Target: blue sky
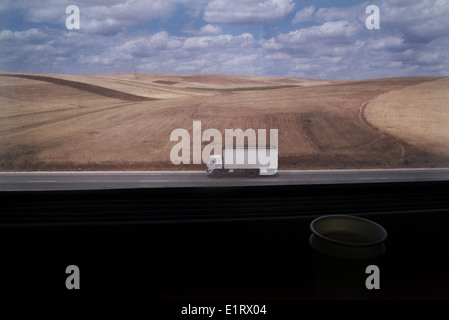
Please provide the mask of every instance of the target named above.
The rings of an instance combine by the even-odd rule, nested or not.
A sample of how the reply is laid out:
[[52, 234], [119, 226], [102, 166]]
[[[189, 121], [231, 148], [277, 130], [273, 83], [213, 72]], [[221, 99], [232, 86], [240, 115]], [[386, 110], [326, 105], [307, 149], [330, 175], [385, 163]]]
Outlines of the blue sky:
[[[213, 73], [277, 76], [329, 79], [356, 79], [401, 76], [449, 76], [449, 0], [377, 0], [373, 1], [327, 0], [316, 1], [308, 0], [158, 0], [46, 0], [3, 0], [0, 4], [0, 70], [39, 73], [66, 73], [159, 72], [188, 74]], [[368, 30], [364, 23], [369, 15], [364, 12], [369, 4], [380, 7], [380, 30]], [[67, 30], [65, 23], [67, 16], [65, 10], [71, 4], [80, 8], [80, 30]]]

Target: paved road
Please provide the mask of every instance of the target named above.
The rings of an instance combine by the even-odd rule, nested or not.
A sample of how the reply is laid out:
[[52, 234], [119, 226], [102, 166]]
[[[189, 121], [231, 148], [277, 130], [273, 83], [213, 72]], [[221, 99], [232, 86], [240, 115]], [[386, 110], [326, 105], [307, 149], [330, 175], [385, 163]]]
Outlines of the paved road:
[[281, 171], [274, 176], [262, 176], [251, 179], [244, 176], [228, 176], [218, 179], [207, 177], [206, 172], [169, 172], [165, 171], [153, 172], [40, 172], [0, 173], [0, 191], [25, 190], [69, 190], [102, 189], [149, 188], [174, 187], [201, 187], [234, 186], [288, 185], [327, 184], [350, 183], [394, 182], [415, 181], [449, 181], [449, 169], [395, 169], [393, 170], [334, 170], [308, 171]]

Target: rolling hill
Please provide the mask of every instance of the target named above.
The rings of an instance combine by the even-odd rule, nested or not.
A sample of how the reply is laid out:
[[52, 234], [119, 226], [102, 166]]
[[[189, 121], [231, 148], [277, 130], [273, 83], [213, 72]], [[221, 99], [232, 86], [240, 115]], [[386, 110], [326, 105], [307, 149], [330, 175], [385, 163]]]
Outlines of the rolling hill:
[[194, 75], [131, 73], [92, 75], [28, 74], [0, 72], [0, 170], [153, 170], [170, 169], [179, 170], [204, 169], [202, 165], [173, 165], [170, 161], [170, 150], [176, 143], [170, 141], [170, 133], [176, 128], [185, 128], [191, 132], [193, 120], [201, 120], [203, 129], [216, 128], [224, 134], [224, 129], [279, 129], [280, 169], [376, 168], [409, 167], [447, 167], [449, 163], [449, 133], [447, 124], [449, 119], [449, 78], [435, 77], [391, 78], [346, 81], [206, 74]]

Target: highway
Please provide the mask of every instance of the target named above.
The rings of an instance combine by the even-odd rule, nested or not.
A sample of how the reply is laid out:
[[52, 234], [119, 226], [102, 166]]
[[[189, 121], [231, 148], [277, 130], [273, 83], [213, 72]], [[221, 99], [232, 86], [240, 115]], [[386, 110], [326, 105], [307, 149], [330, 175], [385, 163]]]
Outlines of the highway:
[[327, 170], [279, 171], [275, 176], [261, 176], [254, 178], [247, 178], [246, 176], [230, 175], [217, 179], [208, 177], [205, 171], [143, 171], [85, 172], [0, 172], [0, 191], [77, 190], [146, 188], [189, 187], [205, 187], [283, 185], [337, 184], [358, 183], [375, 183], [421, 181], [449, 181], [449, 169], [393, 169], [389, 170], [379, 169], [355, 170]]

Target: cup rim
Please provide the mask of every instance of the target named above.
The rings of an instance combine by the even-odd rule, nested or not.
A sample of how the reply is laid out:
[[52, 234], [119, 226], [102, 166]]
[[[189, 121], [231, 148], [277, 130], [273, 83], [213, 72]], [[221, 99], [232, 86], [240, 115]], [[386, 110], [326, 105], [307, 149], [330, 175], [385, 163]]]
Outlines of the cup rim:
[[[348, 215], [326, 215], [317, 218], [313, 220], [310, 224], [310, 228], [313, 234], [319, 238], [329, 242], [345, 246], [352, 247], [368, 247], [377, 245], [382, 243], [386, 240], [387, 236], [387, 231], [380, 225], [374, 221], [356, 216]], [[325, 236], [318, 232], [315, 227], [315, 224], [322, 220], [333, 219], [335, 218], [341, 218], [361, 221], [369, 224], [381, 231], [382, 235], [383, 234], [381, 238], [375, 241], [363, 243], [353, 243], [336, 240]]]

